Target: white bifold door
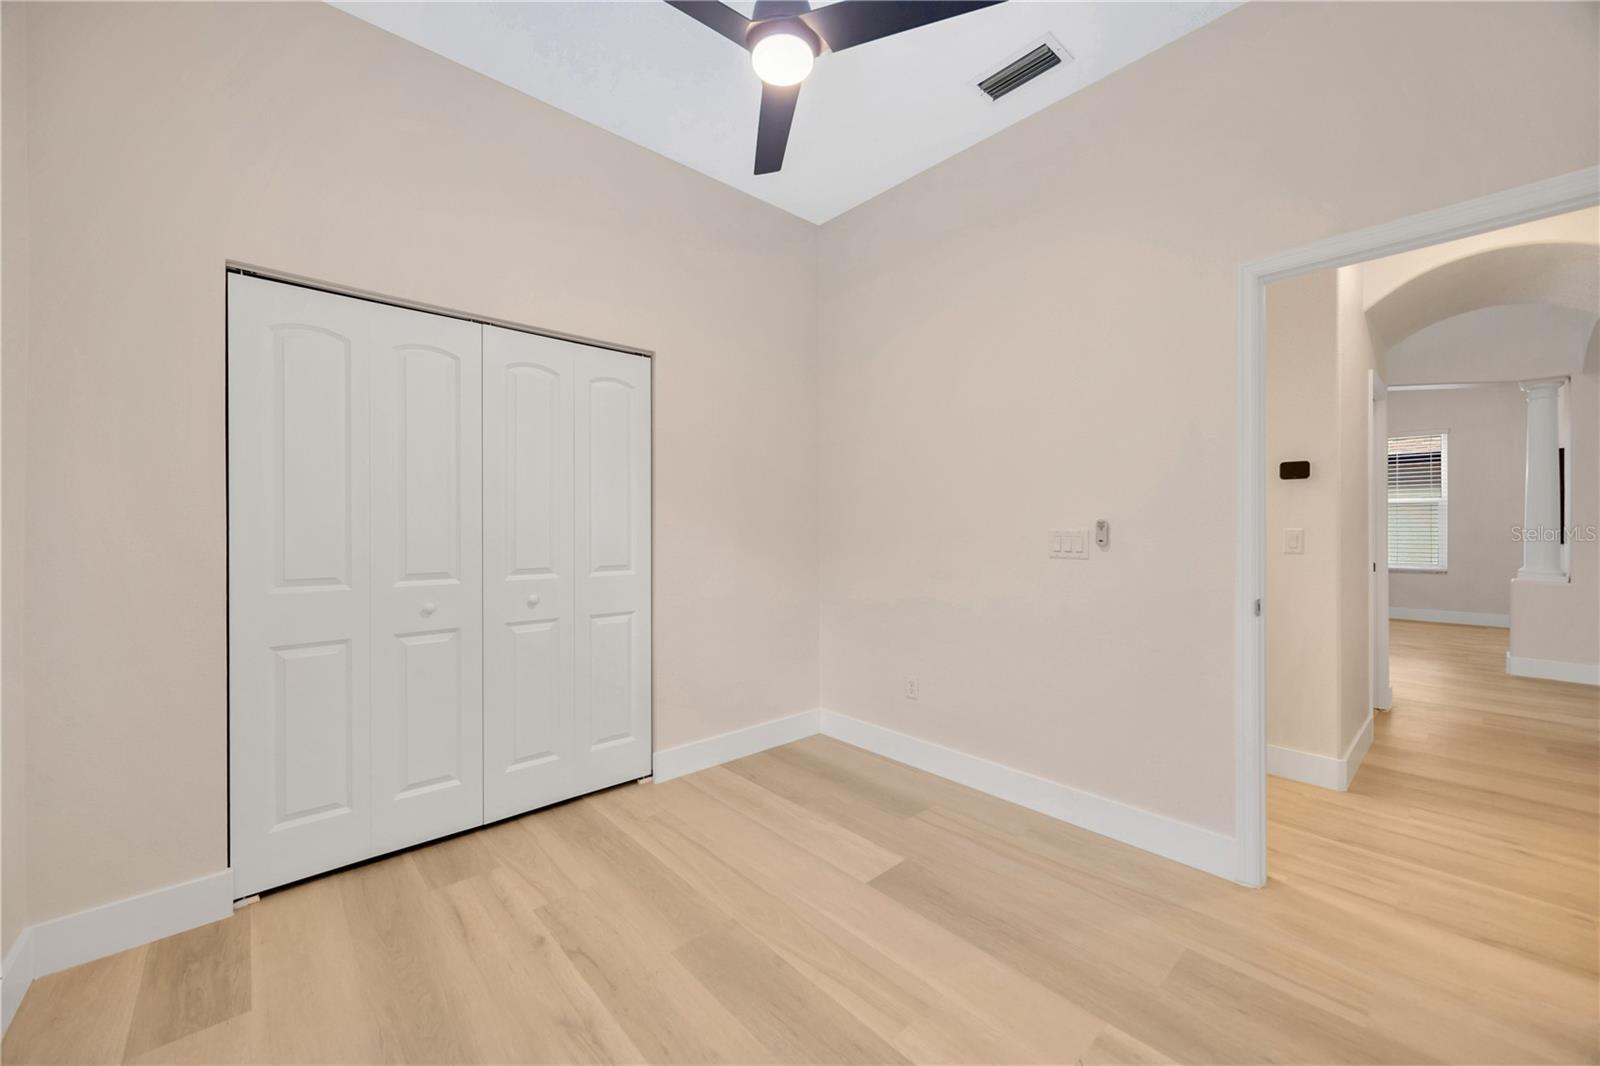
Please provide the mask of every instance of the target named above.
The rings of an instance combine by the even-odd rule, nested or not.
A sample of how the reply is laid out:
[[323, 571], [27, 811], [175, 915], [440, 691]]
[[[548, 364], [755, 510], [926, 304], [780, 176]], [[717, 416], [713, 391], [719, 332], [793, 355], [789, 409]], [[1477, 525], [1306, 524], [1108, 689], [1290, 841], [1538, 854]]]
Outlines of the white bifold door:
[[650, 773], [650, 361], [640, 357], [238, 274], [229, 274], [228, 384], [230, 843], [237, 895], [251, 893]]

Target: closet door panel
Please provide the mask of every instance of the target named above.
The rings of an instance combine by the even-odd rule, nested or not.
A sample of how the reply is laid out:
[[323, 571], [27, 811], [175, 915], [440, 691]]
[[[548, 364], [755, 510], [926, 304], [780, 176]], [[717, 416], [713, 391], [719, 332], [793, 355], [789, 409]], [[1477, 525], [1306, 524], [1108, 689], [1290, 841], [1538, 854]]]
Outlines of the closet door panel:
[[373, 778], [375, 851], [387, 851], [482, 823], [482, 726], [481, 327], [473, 323], [388, 306], [375, 338], [372, 372], [372, 474]]
[[586, 766], [586, 782], [593, 788], [647, 775], [651, 765], [650, 500], [650, 360], [601, 349], [587, 349], [575, 376], [575, 604], [577, 612], [575, 690], [577, 745]]
[[486, 820], [494, 820], [567, 798], [584, 790], [574, 759], [573, 684], [573, 367], [583, 348], [570, 342], [492, 327], [484, 327], [484, 427], [485, 681], [484, 759]]
[[368, 542], [369, 331], [375, 306], [293, 286], [229, 274], [228, 401], [230, 840], [236, 891], [242, 896], [364, 858], [370, 853]]

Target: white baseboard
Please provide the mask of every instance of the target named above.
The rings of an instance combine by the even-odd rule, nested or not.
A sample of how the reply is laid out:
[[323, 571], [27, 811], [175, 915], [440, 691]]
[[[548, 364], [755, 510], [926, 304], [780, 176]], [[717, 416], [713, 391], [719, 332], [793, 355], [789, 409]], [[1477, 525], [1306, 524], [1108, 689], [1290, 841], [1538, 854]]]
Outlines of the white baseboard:
[[1374, 738], [1374, 717], [1370, 711], [1363, 726], [1346, 750], [1342, 759], [1345, 768], [1343, 790], [1348, 790], [1349, 785], [1354, 779], [1365, 756], [1371, 748]]
[[1451, 611], [1400, 607], [1391, 605], [1389, 614], [1391, 619], [1503, 628], [1509, 628], [1511, 623], [1509, 614]]
[[32, 929], [26, 926], [18, 936], [11, 949], [0, 964], [0, 1034], [8, 1027], [34, 977], [34, 964], [32, 948]]
[[[26, 942], [25, 961], [15, 962], [7, 957], [3, 989], [6, 1024], [31, 980], [228, 917], [233, 911], [233, 877], [230, 869], [25, 927], [11, 955], [16, 955]], [[18, 966], [26, 980], [13, 992], [13, 964]]]
[[1370, 713], [1367, 720], [1341, 757], [1326, 756], [1286, 747], [1269, 745], [1267, 755], [1268, 774], [1332, 790], [1346, 792], [1373, 740], [1373, 720]]
[[1506, 671], [1509, 675], [1566, 682], [1596, 686], [1600, 686], [1600, 664], [1586, 664], [1547, 660], [1516, 656], [1508, 652], [1506, 656]]
[[662, 782], [817, 734], [820, 730], [820, 711], [810, 710], [659, 751], [654, 752], [652, 774], [655, 781]]
[[986, 759], [824, 709], [821, 714], [822, 734], [1155, 854], [1230, 880], [1237, 876], [1238, 855], [1234, 838], [1214, 831], [1061, 784]]

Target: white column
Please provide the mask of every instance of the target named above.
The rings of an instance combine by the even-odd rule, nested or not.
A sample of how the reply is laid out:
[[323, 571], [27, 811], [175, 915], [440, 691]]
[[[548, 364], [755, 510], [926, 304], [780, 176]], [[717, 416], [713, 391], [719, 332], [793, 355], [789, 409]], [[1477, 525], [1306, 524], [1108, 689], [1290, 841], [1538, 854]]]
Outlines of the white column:
[[1517, 575], [1519, 579], [1544, 580], [1564, 580], [1559, 539], [1559, 427], [1558, 396], [1565, 379], [1543, 379], [1519, 383], [1527, 398], [1525, 491], [1523, 563]]

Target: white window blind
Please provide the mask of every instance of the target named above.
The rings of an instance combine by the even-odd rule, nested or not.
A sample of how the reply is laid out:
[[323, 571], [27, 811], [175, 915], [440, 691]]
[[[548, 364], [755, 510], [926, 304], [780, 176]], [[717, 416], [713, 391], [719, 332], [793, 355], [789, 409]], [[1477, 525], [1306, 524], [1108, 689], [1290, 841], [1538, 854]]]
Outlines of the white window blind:
[[1394, 569], [1444, 571], [1447, 564], [1448, 483], [1447, 434], [1439, 433], [1389, 438], [1387, 459], [1388, 531], [1388, 565]]

